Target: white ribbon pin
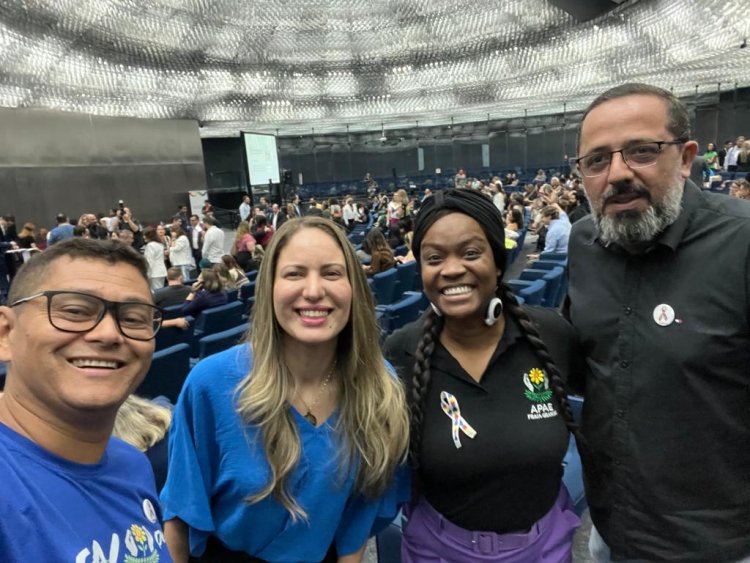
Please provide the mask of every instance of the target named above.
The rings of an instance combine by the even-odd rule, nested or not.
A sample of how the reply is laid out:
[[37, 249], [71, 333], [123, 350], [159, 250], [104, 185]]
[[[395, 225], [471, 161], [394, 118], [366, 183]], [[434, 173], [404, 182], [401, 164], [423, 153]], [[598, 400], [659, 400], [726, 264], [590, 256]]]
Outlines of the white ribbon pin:
[[461, 416], [460, 409], [457, 399], [450, 393], [443, 391], [440, 395], [441, 407], [444, 412], [452, 421], [452, 436], [455, 447], [459, 450], [462, 446], [460, 439], [459, 430], [463, 432], [470, 438], [473, 439], [477, 433], [465, 419]]

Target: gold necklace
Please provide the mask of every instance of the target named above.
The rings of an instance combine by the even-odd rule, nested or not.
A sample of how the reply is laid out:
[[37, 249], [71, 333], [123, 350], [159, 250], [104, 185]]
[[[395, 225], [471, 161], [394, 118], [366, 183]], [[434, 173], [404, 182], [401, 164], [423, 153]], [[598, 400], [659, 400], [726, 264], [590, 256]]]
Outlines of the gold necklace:
[[[311, 407], [317, 407], [325, 390], [329, 384], [338, 361], [335, 359], [329, 371], [325, 377], [314, 401]], [[317, 426], [317, 417], [312, 413], [311, 408], [306, 402], [295, 387], [295, 393], [296, 395], [304, 405], [306, 412], [303, 417], [314, 426]]]

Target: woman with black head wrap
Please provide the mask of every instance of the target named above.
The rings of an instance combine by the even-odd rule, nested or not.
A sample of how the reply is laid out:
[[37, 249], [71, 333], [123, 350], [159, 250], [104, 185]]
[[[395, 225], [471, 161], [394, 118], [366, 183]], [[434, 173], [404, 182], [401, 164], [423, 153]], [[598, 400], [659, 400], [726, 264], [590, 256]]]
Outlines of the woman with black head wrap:
[[418, 215], [411, 248], [419, 262], [424, 290], [433, 307], [421, 319], [394, 333], [386, 343], [386, 354], [405, 382], [411, 410], [410, 460], [415, 488], [401, 545], [404, 563], [450, 562], [570, 562], [572, 537], [579, 524], [562, 481], [562, 464], [571, 432], [577, 432], [562, 378], [577, 371], [574, 332], [555, 310], [521, 307], [501, 278], [506, 264], [503, 218], [488, 197], [470, 190], [446, 190], [426, 199]]

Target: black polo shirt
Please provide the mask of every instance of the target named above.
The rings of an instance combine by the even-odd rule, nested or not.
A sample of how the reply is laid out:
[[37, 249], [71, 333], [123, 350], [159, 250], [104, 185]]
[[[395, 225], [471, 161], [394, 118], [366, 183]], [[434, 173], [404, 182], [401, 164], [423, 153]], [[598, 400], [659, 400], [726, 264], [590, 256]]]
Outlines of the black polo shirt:
[[[469, 530], [503, 533], [528, 529], [550, 509], [557, 499], [563, 472], [561, 463], [567, 448], [569, 435], [562, 418], [556, 411], [542, 364], [516, 322], [509, 318], [504, 333], [479, 383], [470, 376], [439, 342], [431, 358], [431, 379], [425, 401], [421, 456], [421, 493], [442, 515], [455, 524]], [[529, 310], [564, 376], [570, 372], [575, 346], [573, 329], [553, 310]], [[410, 390], [416, 348], [422, 336], [421, 322], [417, 321], [394, 333], [386, 343], [386, 354]], [[453, 435], [453, 419], [443, 410], [441, 393], [446, 393], [455, 398], [462, 417], [476, 433], [473, 439], [459, 429], [460, 449], [455, 446]]]
[[588, 366], [582, 428], [600, 464], [598, 475], [588, 469], [587, 495], [593, 521], [616, 557], [689, 562], [714, 562], [735, 560], [750, 554], [750, 203], [701, 191], [688, 180], [685, 187], [682, 213], [645, 253], [632, 256], [612, 246], [607, 248], [597, 240], [591, 217], [578, 221], [571, 232], [569, 254], [570, 284], [566, 312], [578, 332]]

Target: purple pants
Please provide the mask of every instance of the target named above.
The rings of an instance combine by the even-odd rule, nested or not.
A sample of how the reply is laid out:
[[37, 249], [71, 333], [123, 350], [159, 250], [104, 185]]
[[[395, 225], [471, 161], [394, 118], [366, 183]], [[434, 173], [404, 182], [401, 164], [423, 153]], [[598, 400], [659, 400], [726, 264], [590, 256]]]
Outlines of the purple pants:
[[567, 489], [562, 485], [556, 504], [525, 533], [498, 534], [493, 532], [475, 532], [461, 528], [450, 522], [422, 498], [415, 504], [407, 508], [408, 522], [404, 525], [402, 541], [402, 563], [466, 563], [489, 562], [516, 563], [571, 563], [571, 549], [573, 536], [581, 521], [573, 510]]

